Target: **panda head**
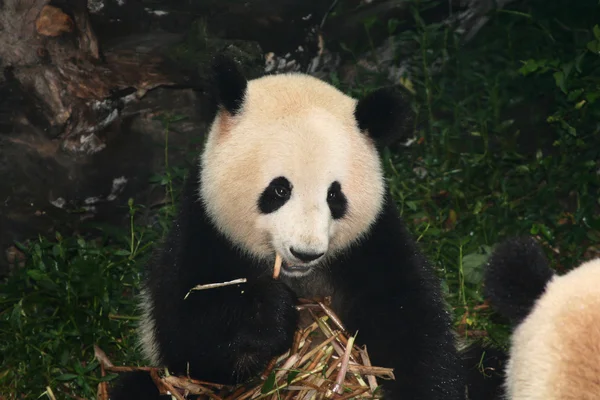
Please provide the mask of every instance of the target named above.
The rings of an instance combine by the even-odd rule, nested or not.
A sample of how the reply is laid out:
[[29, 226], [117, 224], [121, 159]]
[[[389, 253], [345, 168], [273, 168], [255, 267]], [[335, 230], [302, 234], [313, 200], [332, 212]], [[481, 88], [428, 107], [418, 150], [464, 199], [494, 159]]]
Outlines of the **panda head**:
[[212, 125], [201, 157], [200, 196], [210, 218], [219, 231], [239, 248], [256, 259], [272, 261], [277, 253], [283, 258], [282, 275], [303, 277], [334, 254], [348, 247], [367, 233], [383, 207], [385, 184], [377, 148], [396, 133], [406, 133], [409, 109], [400, 95], [388, 90], [380, 90], [359, 101], [344, 94], [335, 88], [313, 77], [300, 74], [271, 75], [248, 81], [231, 59], [219, 55], [214, 62], [215, 83], [219, 109]]

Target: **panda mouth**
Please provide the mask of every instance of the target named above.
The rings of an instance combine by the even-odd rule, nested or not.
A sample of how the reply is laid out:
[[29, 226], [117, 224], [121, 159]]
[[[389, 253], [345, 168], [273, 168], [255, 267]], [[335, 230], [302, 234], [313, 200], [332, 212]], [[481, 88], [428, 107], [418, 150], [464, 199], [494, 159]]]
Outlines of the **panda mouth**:
[[311, 269], [311, 265], [301, 264], [290, 264], [284, 260], [282, 260], [281, 268], [287, 272], [298, 273], [306, 272], [307, 271]]
[[299, 276], [304, 275], [309, 272], [312, 267], [310, 264], [292, 264], [286, 261], [280, 255], [276, 253], [275, 262], [273, 273], [273, 278], [277, 280], [282, 271], [284, 275], [293, 276]]
[[309, 262], [304, 262], [301, 260], [295, 260], [291, 261], [289, 256], [282, 257], [280, 253], [276, 251], [275, 254], [275, 258], [273, 267], [273, 273], [272, 277], [277, 280], [281, 272], [281, 274], [293, 277], [298, 277], [306, 275], [312, 271], [318, 263], [319, 260], [314, 259]]

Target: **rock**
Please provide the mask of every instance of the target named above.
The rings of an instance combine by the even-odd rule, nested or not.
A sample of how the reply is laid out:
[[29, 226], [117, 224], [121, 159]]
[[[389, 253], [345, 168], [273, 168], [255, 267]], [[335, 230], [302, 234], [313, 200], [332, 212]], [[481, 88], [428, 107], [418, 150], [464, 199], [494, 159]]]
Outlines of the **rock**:
[[59, 36], [64, 33], [69, 33], [74, 31], [74, 23], [72, 19], [60, 9], [53, 6], [45, 5], [42, 9], [38, 18], [36, 21], [36, 29], [39, 34], [47, 36]]
[[[150, 178], [165, 169], [165, 132], [161, 118], [170, 115], [186, 117], [172, 125], [169, 134], [169, 166], [186, 167], [197, 150], [214, 112], [206, 86], [208, 75], [208, 61], [212, 53], [221, 48], [238, 58], [249, 73], [258, 74], [263, 67], [261, 48], [254, 43], [238, 41], [209, 41], [207, 46], [193, 49], [195, 55], [204, 61], [196, 63], [193, 57], [180, 66], [176, 54], [165, 55], [160, 63], [139, 65], [135, 54], [147, 54], [161, 43], [170, 48], [183, 43], [181, 35], [157, 33], [130, 37], [104, 51], [107, 59], [119, 58], [131, 76], [124, 72], [119, 77], [124, 80], [138, 80], [140, 89], [129, 89], [105, 98], [96, 92], [103, 89], [91, 86], [76, 87], [83, 95], [96, 98], [89, 106], [107, 115], [103, 128], [80, 135], [76, 139], [63, 138], [44, 123], [31, 101], [30, 95], [17, 79], [10, 78], [0, 82], [0, 174], [3, 178], [0, 182], [0, 275], [5, 275], [15, 258], [10, 250], [15, 240], [22, 241], [40, 234], [54, 236], [53, 231], [59, 230], [63, 235], [94, 232], [94, 224], [100, 222], [116, 226], [127, 226], [128, 211], [127, 200], [133, 197], [135, 204], [156, 205], [166, 202], [164, 187], [153, 185]], [[181, 84], [176, 87], [145, 87], [144, 76], [153, 76], [154, 71], [167, 71], [177, 76]], [[178, 68], [194, 70], [194, 74], [178, 72]]]

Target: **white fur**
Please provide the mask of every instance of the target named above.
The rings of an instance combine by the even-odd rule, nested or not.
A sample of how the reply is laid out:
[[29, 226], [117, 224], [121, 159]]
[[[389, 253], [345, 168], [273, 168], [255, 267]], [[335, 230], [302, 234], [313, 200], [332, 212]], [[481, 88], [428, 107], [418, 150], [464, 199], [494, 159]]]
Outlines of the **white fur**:
[[[263, 77], [249, 82], [247, 93], [241, 113], [235, 117], [221, 111], [211, 127], [201, 161], [201, 197], [215, 226], [242, 250], [258, 259], [272, 260], [276, 250], [289, 265], [299, 263], [289, 252], [290, 247], [302, 251], [318, 253], [326, 252], [326, 257], [346, 248], [365, 234], [382, 208], [384, 189], [383, 175], [377, 151], [365, 133], [359, 131], [354, 116], [355, 100], [322, 81], [306, 75], [281, 75]], [[259, 214], [258, 197], [275, 177], [285, 176], [292, 184], [292, 195], [288, 202], [278, 210], [268, 215]], [[348, 208], [345, 218], [333, 221], [327, 202], [327, 191], [332, 182], [338, 180], [348, 201]], [[299, 276], [304, 273], [282, 270], [282, 274]]]
[[585, 263], [563, 276], [556, 276], [548, 285], [544, 294], [536, 303], [531, 313], [517, 328], [513, 334], [509, 361], [506, 373], [507, 398], [513, 400], [585, 400], [600, 399], [600, 258]]
[[151, 297], [145, 288], [141, 290], [139, 295], [140, 299], [137, 303], [141, 313], [140, 323], [138, 327], [138, 338], [140, 347], [143, 355], [151, 364], [156, 366], [160, 365], [160, 360], [159, 347], [155, 337], [156, 328], [152, 313], [153, 302]]

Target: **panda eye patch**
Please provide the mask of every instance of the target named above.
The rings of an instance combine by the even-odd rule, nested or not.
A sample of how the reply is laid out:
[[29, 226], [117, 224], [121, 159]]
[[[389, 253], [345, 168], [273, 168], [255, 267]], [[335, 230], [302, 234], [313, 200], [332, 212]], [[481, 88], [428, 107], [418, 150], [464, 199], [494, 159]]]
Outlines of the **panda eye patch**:
[[334, 219], [338, 219], [343, 218], [347, 211], [347, 200], [342, 190], [341, 185], [338, 181], [334, 181], [330, 186], [327, 193], [327, 199], [328, 205], [330, 209], [331, 214]]
[[277, 177], [271, 181], [267, 187], [263, 191], [258, 200], [258, 207], [261, 213], [268, 214], [277, 210], [287, 202], [291, 196], [292, 188], [291, 183], [284, 177]]

